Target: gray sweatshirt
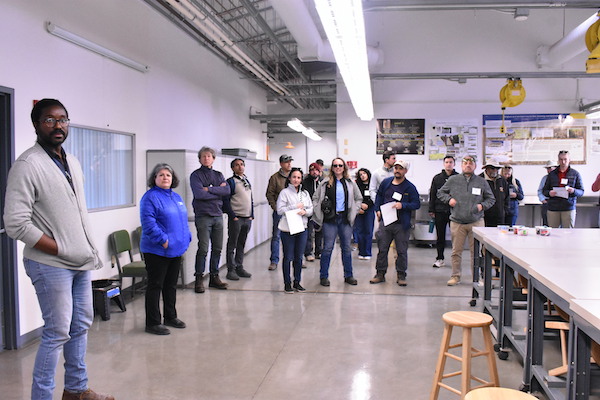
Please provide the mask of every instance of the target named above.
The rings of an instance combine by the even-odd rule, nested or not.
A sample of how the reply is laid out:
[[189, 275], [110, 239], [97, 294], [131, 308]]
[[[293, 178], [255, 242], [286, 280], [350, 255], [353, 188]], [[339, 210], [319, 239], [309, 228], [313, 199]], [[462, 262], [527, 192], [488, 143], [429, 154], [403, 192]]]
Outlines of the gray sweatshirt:
[[[447, 204], [453, 198], [457, 201], [456, 205], [451, 208], [451, 213], [450, 220], [462, 224], [469, 224], [477, 221], [483, 217], [484, 211], [492, 207], [495, 202], [495, 197], [490, 187], [485, 178], [476, 175], [472, 175], [469, 179], [463, 173], [449, 177], [445, 184], [438, 190], [437, 195], [438, 199]], [[482, 211], [478, 211], [477, 204], [481, 204], [483, 208]]]
[[[75, 191], [71, 187], [62, 172], [41, 146], [37, 143], [27, 150], [16, 160], [9, 173], [6, 194], [6, 203], [4, 213], [4, 222], [7, 233], [11, 238], [25, 242], [24, 257], [43, 264], [66, 269], [89, 270], [102, 268], [102, 264], [91, 237], [84, 194], [82, 169], [76, 158], [67, 153], [67, 159]], [[33, 247], [40, 239], [43, 233], [57, 241], [58, 255], [51, 255]]]

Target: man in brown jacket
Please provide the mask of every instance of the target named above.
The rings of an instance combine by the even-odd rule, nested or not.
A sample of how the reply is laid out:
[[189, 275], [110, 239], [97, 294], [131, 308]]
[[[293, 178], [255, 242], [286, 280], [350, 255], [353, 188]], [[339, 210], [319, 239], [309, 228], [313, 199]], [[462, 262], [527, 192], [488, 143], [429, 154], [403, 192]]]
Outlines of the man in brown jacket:
[[273, 210], [273, 223], [271, 245], [271, 253], [269, 270], [275, 270], [279, 261], [279, 256], [280, 232], [278, 226], [281, 216], [278, 215], [276, 209], [276, 205], [279, 194], [285, 187], [285, 183], [291, 169], [291, 162], [294, 159], [288, 155], [284, 154], [279, 157], [280, 169], [270, 177], [266, 192], [266, 197], [270, 206]]

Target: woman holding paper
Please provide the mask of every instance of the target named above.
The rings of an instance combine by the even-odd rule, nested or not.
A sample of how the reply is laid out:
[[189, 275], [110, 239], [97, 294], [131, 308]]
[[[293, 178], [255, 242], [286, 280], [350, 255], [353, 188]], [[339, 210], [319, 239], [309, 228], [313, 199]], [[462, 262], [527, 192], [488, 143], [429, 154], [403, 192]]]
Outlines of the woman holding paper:
[[320, 285], [325, 286], [331, 286], [328, 278], [331, 256], [336, 238], [339, 237], [342, 256], [345, 284], [356, 285], [357, 281], [353, 276], [351, 250], [351, 244], [352, 228], [357, 214], [362, 205], [363, 197], [356, 183], [349, 178], [348, 168], [344, 160], [336, 157], [332, 162], [329, 179], [321, 184], [313, 196], [316, 205], [313, 220], [316, 225], [322, 226], [324, 241], [324, 247], [321, 254], [320, 267]]
[[[283, 261], [282, 268], [284, 283], [284, 289], [286, 293], [301, 292], [306, 290], [300, 284], [301, 279], [302, 263], [304, 251], [307, 239], [307, 230], [306, 230], [308, 219], [313, 213], [313, 207], [311, 198], [308, 192], [302, 189], [301, 183], [303, 178], [303, 174], [301, 168], [292, 168], [286, 180], [285, 188], [280, 193], [277, 200], [277, 212], [281, 217], [278, 228], [281, 232], [281, 239], [283, 246]], [[294, 275], [293, 287], [290, 278], [290, 266], [293, 261]]]

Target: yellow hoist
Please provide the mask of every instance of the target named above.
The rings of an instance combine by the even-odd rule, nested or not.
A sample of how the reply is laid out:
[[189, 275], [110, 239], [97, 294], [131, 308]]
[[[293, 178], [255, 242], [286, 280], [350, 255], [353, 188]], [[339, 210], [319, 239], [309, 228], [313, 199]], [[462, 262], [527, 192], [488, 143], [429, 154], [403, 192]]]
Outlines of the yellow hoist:
[[499, 96], [501, 102], [502, 116], [501, 133], [506, 133], [506, 128], [504, 124], [504, 114], [506, 107], [514, 107], [522, 103], [526, 96], [526, 92], [522, 85], [521, 79], [517, 78], [509, 78], [506, 85], [501, 88]]

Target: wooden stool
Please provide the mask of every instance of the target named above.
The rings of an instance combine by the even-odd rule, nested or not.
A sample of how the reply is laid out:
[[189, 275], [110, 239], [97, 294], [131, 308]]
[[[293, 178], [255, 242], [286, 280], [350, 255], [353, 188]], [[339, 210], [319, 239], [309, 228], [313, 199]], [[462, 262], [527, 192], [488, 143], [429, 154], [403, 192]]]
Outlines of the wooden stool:
[[537, 400], [537, 398], [527, 393], [512, 389], [495, 387], [488, 388], [479, 388], [471, 391], [465, 396], [464, 400]]
[[[431, 394], [430, 400], [437, 400], [440, 388], [444, 388], [459, 395], [462, 400], [471, 389], [471, 380], [475, 380], [482, 384], [476, 388], [485, 387], [499, 387], [499, 382], [490, 328], [492, 317], [484, 313], [469, 311], [454, 311], [443, 314], [443, 319], [445, 326]], [[490, 378], [489, 382], [471, 374], [471, 364], [472, 358], [486, 355]], [[472, 347], [472, 328], [482, 328], [483, 337], [486, 348], [483, 352]], [[444, 374], [445, 363], [448, 357], [461, 362], [461, 369], [455, 372]], [[462, 343], [450, 345], [452, 330], [454, 326], [463, 328]], [[444, 379], [461, 375], [461, 390], [456, 389], [442, 382]], [[462, 346], [462, 356], [453, 355], [448, 350]]]

